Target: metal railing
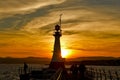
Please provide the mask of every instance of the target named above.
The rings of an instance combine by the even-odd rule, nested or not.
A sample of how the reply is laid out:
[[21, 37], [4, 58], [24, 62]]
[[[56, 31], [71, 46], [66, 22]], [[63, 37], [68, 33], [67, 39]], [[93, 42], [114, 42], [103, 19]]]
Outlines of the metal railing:
[[[18, 71], [19, 76], [20, 74], [24, 74], [24, 67], [20, 67], [19, 66]], [[37, 70], [35, 69], [40, 70], [40, 67], [39, 69], [37, 68], [35, 68], [29, 67], [26, 71], [26, 73], [29, 73], [33, 70]]]
[[[63, 74], [63, 69], [61, 68], [59, 68], [50, 78], [49, 80], [63, 80], [62, 77], [63, 79], [62, 75], [63, 76], [62, 72]], [[43, 70], [40, 68], [35, 68], [29, 67], [27, 70], [28, 75], [30, 73], [32, 72], [30, 71], [39, 70]], [[19, 67], [18, 72], [19, 75], [23, 74], [24, 75], [25, 74], [24, 69], [23, 67]], [[47, 80], [48, 80], [48, 79], [47, 78]]]
[[120, 71], [115, 71], [102, 69], [91, 68], [87, 68], [87, 72], [86, 70], [88, 76], [91, 77], [95, 78], [93, 79], [96, 80], [120, 80]]

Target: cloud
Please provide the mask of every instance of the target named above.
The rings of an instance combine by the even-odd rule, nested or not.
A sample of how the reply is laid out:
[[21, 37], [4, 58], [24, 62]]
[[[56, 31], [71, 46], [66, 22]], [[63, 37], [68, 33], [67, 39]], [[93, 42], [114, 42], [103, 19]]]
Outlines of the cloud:
[[[93, 52], [97, 51], [110, 52], [119, 52], [119, 45], [118, 47], [120, 36], [120, 22], [119, 24], [120, 18], [119, 20], [120, 14], [119, 7], [120, 7], [119, 3], [120, 1], [118, 0], [98, 0], [100, 1], [92, 0], [46, 0], [48, 1], [42, 0], [8, 0], [4, 1], [0, 1], [0, 39], [1, 37], [0, 44], [0, 45], [3, 49], [3, 45], [5, 47], [11, 47], [9, 46], [21, 48], [24, 46], [24, 48], [30, 49], [35, 48], [42, 50], [41, 51], [46, 49], [48, 46], [49, 50], [51, 45], [52, 47], [53, 39], [52, 35], [53, 33], [55, 24], [59, 24], [59, 14], [63, 13], [62, 20], [62, 31], [63, 35], [61, 41], [66, 44], [62, 44], [62, 47], [69, 48], [76, 50], [89, 51]], [[46, 48], [41, 48], [44, 44]], [[22, 49], [25, 50], [27, 49]]]
[[[94, 1], [96, 0], [93, 0], [89, 2], [88, 0], [84, 1], [82, 0], [78, 0], [74, 1], [70, 0], [69, 2], [67, 1], [64, 2], [60, 4], [48, 5], [36, 9], [32, 12], [31, 12], [24, 14], [20, 14], [14, 15], [10, 17], [2, 19], [1, 19], [0, 23], [1, 29], [3, 28], [7, 28], [11, 27], [15, 29], [22, 29], [20, 28], [29, 29], [26, 31], [33, 31], [35, 27], [36, 29], [42, 27], [52, 24], [56, 23], [57, 20], [55, 16], [59, 15], [61, 11], [64, 15], [63, 16], [63, 21], [66, 27], [67, 26], [71, 27], [75, 26], [76, 27], [75, 29], [80, 26], [82, 26], [81, 29], [84, 28], [91, 27], [87, 29], [89, 29], [93, 27], [96, 28], [98, 28], [96, 25], [100, 26], [99, 28], [99, 31], [100, 29], [101, 26], [105, 26], [102, 28], [105, 29], [104, 27], [107, 26], [109, 27], [109, 25], [105, 25], [104, 24], [105, 23], [110, 23], [110, 21], [114, 21], [118, 22], [120, 20], [114, 16], [105, 15], [106, 11], [107, 10], [102, 9], [104, 12], [103, 11], [102, 12], [100, 7], [97, 7], [100, 5], [96, 5], [96, 8], [94, 9], [89, 8], [92, 7], [92, 4], [96, 4], [99, 3]], [[101, 6], [106, 4], [106, 1], [104, 0], [98, 2], [100, 3], [104, 3], [105, 4], [100, 4]], [[33, 3], [32, 2], [33, 1], [29, 1], [32, 3], [28, 3], [29, 4]], [[113, 4], [118, 2], [115, 1]], [[112, 6], [114, 5], [110, 4], [108, 4]], [[97, 12], [98, 10], [99, 8], [99, 13]], [[53, 4], [51, 1], [49, 2]], [[112, 10], [113, 12], [116, 10]], [[43, 1], [42, 1], [42, 2], [46, 3]], [[91, 5], [90, 6], [90, 7], [87, 6]], [[71, 23], [70, 25], [68, 24]], [[81, 23], [86, 23], [84, 24]], [[87, 24], [88, 25], [84, 25], [86, 24]], [[27, 1], [26, 3], [27, 5]], [[106, 9], [108, 10], [110, 9]], [[101, 25], [102, 23], [103, 25]], [[119, 23], [118, 25], [120, 25]], [[111, 24], [110, 25], [111, 27]], [[33, 30], [30, 30], [31, 29]]]
[[64, 31], [64, 33], [62, 34], [69, 35], [77, 35], [81, 37], [85, 37], [86, 35], [86, 38], [99, 39], [115, 39], [113, 38], [118, 39], [120, 38], [120, 33], [118, 32], [112, 32], [112, 33], [109, 31], [90, 31], [86, 30], [88, 31]]
[[[29, 2], [25, 1], [21, 1], [17, 0], [11, 1], [10, 2], [9, 0], [5, 3], [10, 5], [6, 5], [9, 6], [9, 9], [7, 10], [12, 10], [10, 9], [11, 3], [12, 5], [13, 3], [13, 7], [17, 9], [19, 11], [13, 12], [12, 11], [10, 12], [5, 14], [5, 16], [7, 16], [7, 15], [9, 16], [4, 18], [4, 17], [1, 18], [0, 23], [0, 28], [1, 30], [6, 29], [11, 29], [12, 26], [12, 29], [18, 29], [18, 30], [24, 27], [28, 23], [36, 18], [43, 16], [48, 14], [50, 9], [52, 8], [52, 5], [56, 5], [62, 2], [64, 2], [64, 0], [56, 1], [57, 0], [50, 1], [52, 0], [48, 0], [48, 2], [44, 1], [37, 1], [39, 0], [34, 1], [34, 3], [38, 3], [34, 5], [38, 5], [39, 5], [38, 7], [35, 8], [37, 9], [34, 9], [35, 6], [34, 6], [33, 1], [27, 1]], [[24, 14], [20, 12], [20, 9], [22, 8], [16, 7], [18, 8], [14, 7], [15, 6], [17, 5], [15, 4], [20, 4], [18, 5], [17, 6], [21, 5], [19, 6], [25, 8], [26, 8], [26, 7], [22, 5], [27, 5], [27, 3], [29, 7], [30, 5], [30, 10], [24, 13]], [[4, 7], [5, 9], [6, 7], [3, 6], [3, 5], [2, 4], [0, 8], [2, 8], [4, 12]], [[2, 1], [4, 2], [1, 1], [1, 5], [3, 2], [3, 4], [6, 2]], [[43, 6], [45, 7], [42, 6], [41, 5], [43, 4], [47, 4], [45, 5]], [[0, 15], [3, 16], [4, 16], [4, 14]], [[39, 6], [41, 6], [42, 7], [39, 7]], [[17, 12], [19, 13], [16, 13]]]
[[[51, 0], [53, 1], [49, 0], [46, 1], [42, 0], [33, 0], [35, 1], [31, 0], [25, 0], [27, 1], [21, 0], [15, 0], [9, 1], [11, 0], [8, 0], [4, 1], [0, 1], [0, 12], [14, 12], [19, 11], [17, 12], [29, 10], [42, 7], [45, 6], [53, 4], [58, 4], [63, 2], [66, 0], [62, 0], [56, 1], [58, 0]], [[5, 9], [7, 10], [4, 10]]]
[[[90, 42], [86, 40], [86, 42], [85, 44], [83, 40], [81, 43], [81, 44], [73, 44], [67, 48], [70, 49], [76, 50], [80, 51], [93, 53], [91, 52], [95, 53], [93, 52], [99, 52], [97, 53], [102, 52], [107, 53], [105, 52], [110, 53], [117, 53], [115, 52], [119, 53], [120, 51], [120, 47], [119, 49], [120, 42], [118, 41], [119, 42], [114, 41], [108, 42], [101, 42], [101, 40], [99, 40], [99, 43], [96, 43], [95, 41], [95, 43], [91, 41]], [[82, 42], [83, 42], [84, 43], [82, 43]], [[104, 45], [104, 46], [103, 47], [103, 45]]]

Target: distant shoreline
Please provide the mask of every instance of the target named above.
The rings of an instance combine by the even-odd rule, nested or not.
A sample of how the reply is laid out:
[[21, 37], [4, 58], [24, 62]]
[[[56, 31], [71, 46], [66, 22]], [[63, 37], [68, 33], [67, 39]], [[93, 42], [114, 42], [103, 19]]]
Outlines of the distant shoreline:
[[[67, 59], [66, 60], [65, 64], [68, 65], [76, 64], [80, 64], [81, 62], [85, 64], [86, 65], [92, 65], [107, 66], [120, 66], [120, 58], [106, 57], [81, 57], [81, 58]], [[27, 58], [0, 58], [0, 64], [23, 64], [25, 62], [29, 64], [46, 64], [46, 65], [50, 63], [51, 59], [49, 58], [39, 58], [33, 57], [29, 57]]]

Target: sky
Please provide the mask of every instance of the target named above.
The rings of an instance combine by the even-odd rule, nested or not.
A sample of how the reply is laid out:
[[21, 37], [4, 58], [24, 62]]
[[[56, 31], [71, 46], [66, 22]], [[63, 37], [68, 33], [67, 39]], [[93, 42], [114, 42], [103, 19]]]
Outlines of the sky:
[[120, 0], [0, 0], [0, 57], [27, 57], [31, 56], [36, 57], [47, 57], [51, 58], [53, 53], [54, 38], [53, 34], [54, 30], [54, 26], [59, 23], [59, 15], [62, 14], [62, 29], [61, 46], [62, 50], [68, 51], [67, 56], [69, 58], [83, 57], [94, 56], [105, 56], [120, 57]]

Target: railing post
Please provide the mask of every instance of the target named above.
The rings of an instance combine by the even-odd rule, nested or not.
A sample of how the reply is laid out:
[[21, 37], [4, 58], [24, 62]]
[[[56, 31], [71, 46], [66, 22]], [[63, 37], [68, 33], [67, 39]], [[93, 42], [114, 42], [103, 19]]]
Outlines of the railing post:
[[95, 69], [93, 69], [93, 73], [92, 76], [95, 77]]
[[20, 71], [20, 66], [18, 69], [18, 74], [20, 75], [21, 74]]
[[100, 76], [100, 80], [102, 80], [102, 72], [100, 68], [99, 70]]
[[28, 69], [28, 73], [30, 73], [32, 71], [32, 67], [29, 67]]
[[104, 76], [105, 80], [107, 80], [106, 75], [105, 69], [103, 69]]
[[98, 70], [96, 68], [96, 80], [98, 80]]
[[22, 68], [20, 66], [20, 74], [22, 74]]
[[119, 80], [119, 77], [117, 71], [115, 71], [116, 76], [117, 80]]
[[110, 70], [108, 71], [109, 73], [110, 80], [112, 80], [112, 75]]
[[93, 74], [93, 68], [91, 68], [91, 78]]

